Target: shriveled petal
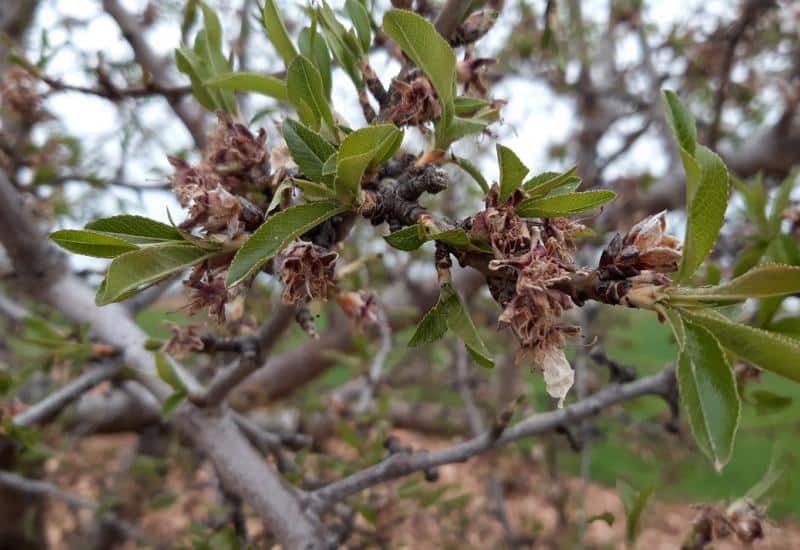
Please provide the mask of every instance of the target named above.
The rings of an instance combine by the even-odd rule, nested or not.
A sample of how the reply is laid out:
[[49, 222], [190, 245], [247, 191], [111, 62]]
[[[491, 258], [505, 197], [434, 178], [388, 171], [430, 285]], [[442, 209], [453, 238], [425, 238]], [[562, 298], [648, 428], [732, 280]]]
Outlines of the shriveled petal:
[[562, 408], [566, 396], [574, 383], [574, 372], [569, 363], [565, 355], [563, 350], [557, 347], [551, 347], [543, 351], [541, 355], [540, 365], [543, 370], [543, 375], [547, 391], [550, 396], [558, 399], [558, 408]]

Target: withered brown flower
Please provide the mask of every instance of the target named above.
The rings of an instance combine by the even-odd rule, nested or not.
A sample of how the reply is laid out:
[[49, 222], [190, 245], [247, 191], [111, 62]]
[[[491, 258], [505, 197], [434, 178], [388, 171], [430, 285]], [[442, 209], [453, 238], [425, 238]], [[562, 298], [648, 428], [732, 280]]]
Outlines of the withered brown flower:
[[270, 153], [266, 146], [266, 132], [262, 127], [255, 137], [243, 124], [235, 122], [230, 115], [222, 111], [217, 111], [218, 125], [209, 135], [204, 156], [204, 164], [220, 177], [220, 184], [225, 190], [236, 195], [244, 196], [253, 191], [262, 191], [270, 184]]
[[373, 294], [365, 291], [343, 291], [336, 294], [336, 300], [342, 310], [358, 331], [362, 331], [366, 325], [377, 322], [377, 305]]
[[172, 334], [170, 338], [162, 347], [162, 351], [171, 355], [177, 359], [182, 359], [192, 351], [199, 351], [204, 348], [204, 344], [199, 334], [199, 325], [194, 324], [186, 325], [179, 325], [170, 321], [166, 321]]
[[326, 299], [329, 291], [335, 286], [335, 263], [339, 255], [312, 243], [297, 241], [287, 247], [282, 256], [280, 272], [280, 277], [285, 286], [282, 296], [283, 302], [287, 304], [303, 303], [311, 299]]
[[421, 72], [416, 70], [408, 73], [405, 77], [393, 80], [388, 91], [388, 104], [381, 108], [380, 119], [384, 121], [390, 121], [399, 126], [409, 125], [414, 126], [419, 126], [441, 115], [441, 107], [436, 93], [429, 79]]

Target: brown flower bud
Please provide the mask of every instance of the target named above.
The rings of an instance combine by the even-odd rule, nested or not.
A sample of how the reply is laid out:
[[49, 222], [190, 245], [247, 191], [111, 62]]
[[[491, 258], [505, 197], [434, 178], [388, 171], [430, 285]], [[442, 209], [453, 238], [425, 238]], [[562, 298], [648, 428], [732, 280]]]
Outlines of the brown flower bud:
[[335, 284], [335, 263], [338, 257], [336, 253], [311, 243], [299, 241], [289, 246], [284, 253], [280, 273], [280, 277], [285, 286], [282, 296], [283, 302], [287, 304], [303, 303], [311, 299], [326, 299], [329, 291]]
[[365, 326], [376, 322], [378, 318], [376, 308], [376, 304], [373, 294], [363, 291], [346, 291], [337, 293], [336, 299], [340, 307], [345, 314], [354, 324], [358, 330], [362, 330]]
[[640, 274], [630, 278], [626, 281], [629, 285], [626, 291], [619, 299], [620, 304], [628, 307], [637, 308], [652, 309], [654, 305], [666, 296], [666, 290], [671, 284], [671, 280], [666, 276], [660, 273], [644, 271]]
[[600, 260], [600, 266], [601, 276], [605, 279], [616, 279], [631, 276], [643, 270], [647, 270], [662, 273], [669, 273], [677, 270], [681, 257], [681, 244], [678, 239], [665, 233], [666, 227], [666, 211], [662, 211], [641, 221], [631, 228], [624, 237], [616, 236], [604, 251]]
[[242, 124], [236, 122], [225, 112], [217, 111], [218, 123], [214, 131], [210, 133], [204, 156], [204, 164], [212, 171], [220, 176], [220, 184], [228, 191], [236, 195], [245, 196], [251, 191], [258, 191], [266, 189], [270, 182], [270, 153], [266, 147], [266, 132], [262, 127], [256, 137]]

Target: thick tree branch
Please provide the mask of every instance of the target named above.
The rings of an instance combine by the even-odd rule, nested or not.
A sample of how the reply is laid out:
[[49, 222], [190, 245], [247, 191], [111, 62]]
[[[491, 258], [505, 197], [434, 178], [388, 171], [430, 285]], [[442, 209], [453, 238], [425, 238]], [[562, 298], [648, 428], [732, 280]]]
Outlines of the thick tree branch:
[[[90, 323], [92, 332], [102, 340], [120, 349], [124, 360], [146, 387], [162, 402], [172, 390], [157, 377], [153, 355], [145, 349], [146, 335], [132, 320], [123, 306], [115, 303], [101, 308], [95, 307], [93, 292], [63, 268], [61, 256], [52, 250], [24, 209], [23, 203], [4, 173], [0, 170], [0, 242], [5, 246], [14, 265], [20, 286], [33, 296], [50, 304], [75, 321]], [[186, 402], [172, 417], [172, 423], [212, 461], [229, 491], [239, 496], [252, 507], [281, 544], [288, 548], [322, 548], [321, 525], [311, 516], [303, 512], [296, 494], [266, 463], [240, 432], [227, 409], [211, 408], [203, 411]]]

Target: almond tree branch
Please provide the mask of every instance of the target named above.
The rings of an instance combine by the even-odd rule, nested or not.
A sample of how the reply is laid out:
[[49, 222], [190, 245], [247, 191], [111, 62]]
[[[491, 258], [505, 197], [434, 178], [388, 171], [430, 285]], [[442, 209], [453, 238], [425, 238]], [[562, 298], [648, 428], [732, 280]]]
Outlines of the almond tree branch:
[[[85, 284], [63, 268], [63, 257], [51, 248], [25, 210], [21, 196], [15, 190], [4, 172], [0, 170], [0, 241], [6, 249], [16, 271], [18, 286], [34, 297], [47, 303], [75, 321], [89, 323], [94, 335], [121, 350], [123, 359], [141, 382], [161, 402], [172, 393], [170, 388], [156, 376], [154, 356], [144, 348], [147, 336], [130, 317], [126, 309], [118, 303], [99, 308], [94, 305], [94, 294]], [[171, 421], [181, 434], [205, 454], [214, 465], [227, 489], [252, 507], [270, 531], [285, 548], [323, 548], [322, 526], [314, 516], [304, 511], [296, 492], [263, 459], [242, 434], [228, 410], [220, 407], [201, 409], [185, 402], [174, 414]]]
[[437, 17], [434, 24], [436, 28], [444, 38], [449, 40], [465, 15], [471, 4], [471, 0], [448, 0]]
[[[94, 512], [101, 512], [101, 508], [98, 503], [78, 496], [63, 490], [55, 485], [45, 481], [26, 478], [15, 473], [0, 470], [0, 485], [31, 495], [41, 496], [60, 500], [74, 508], [88, 509]], [[103, 511], [100, 521], [104, 523], [108, 523], [119, 529], [125, 536], [140, 543], [149, 545], [153, 544], [137, 527], [113, 513]]]
[[28, 426], [42, 422], [56, 414], [86, 391], [92, 388], [100, 383], [113, 377], [124, 367], [123, 363], [117, 361], [91, 368], [67, 384], [46, 397], [23, 412], [14, 416], [12, 422], [19, 426]]
[[526, 437], [537, 435], [554, 430], [563, 425], [591, 416], [615, 404], [646, 395], [668, 395], [674, 384], [674, 365], [670, 365], [658, 373], [628, 384], [609, 386], [585, 399], [565, 408], [534, 415], [498, 433], [494, 428], [464, 442], [436, 452], [420, 452], [415, 454], [401, 453], [394, 454], [379, 463], [318, 489], [310, 494], [311, 506], [319, 513], [326, 511], [335, 503], [368, 488], [415, 472], [427, 470], [448, 463], [465, 462], [474, 456], [500, 445]]
[[215, 344], [219, 346], [223, 344], [236, 347], [241, 356], [235, 365], [219, 371], [204, 392], [189, 392], [189, 400], [199, 406], [212, 406], [218, 404], [240, 383], [261, 367], [272, 348], [294, 319], [295, 307], [278, 302], [274, 307], [274, 311], [270, 317], [257, 331], [252, 334], [234, 341]]

